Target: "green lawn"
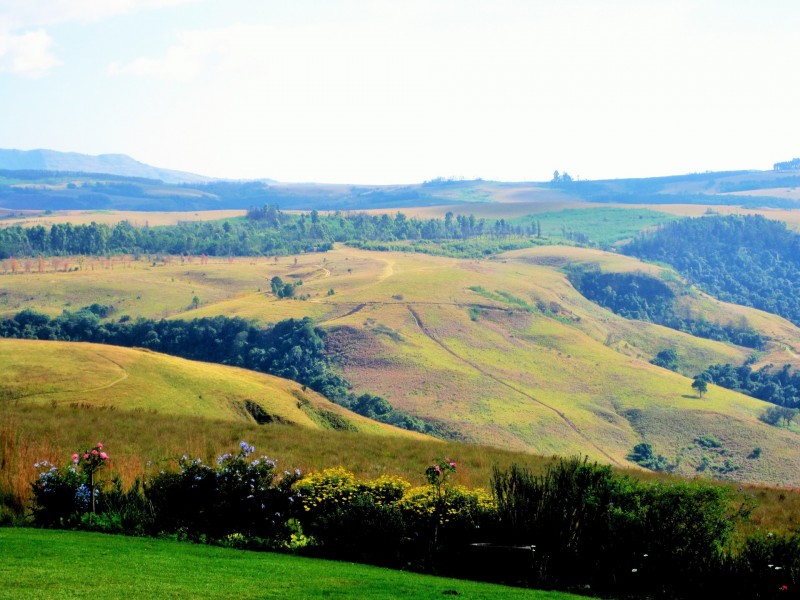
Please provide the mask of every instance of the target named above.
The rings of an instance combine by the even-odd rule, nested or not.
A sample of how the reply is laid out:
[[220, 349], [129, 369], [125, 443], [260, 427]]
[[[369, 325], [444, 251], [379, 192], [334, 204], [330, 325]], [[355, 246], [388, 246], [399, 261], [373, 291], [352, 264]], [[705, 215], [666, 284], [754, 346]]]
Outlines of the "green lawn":
[[280, 554], [252, 552], [145, 538], [133, 538], [92, 533], [30, 529], [0, 528], [0, 598], [13, 600], [52, 598], [65, 599], [88, 598], [199, 598], [210, 599], [233, 598], [240, 600], [255, 598], [444, 598], [503, 598], [541, 600], [564, 600], [581, 597], [560, 593], [529, 590], [415, 574], [349, 563], [310, 559]]

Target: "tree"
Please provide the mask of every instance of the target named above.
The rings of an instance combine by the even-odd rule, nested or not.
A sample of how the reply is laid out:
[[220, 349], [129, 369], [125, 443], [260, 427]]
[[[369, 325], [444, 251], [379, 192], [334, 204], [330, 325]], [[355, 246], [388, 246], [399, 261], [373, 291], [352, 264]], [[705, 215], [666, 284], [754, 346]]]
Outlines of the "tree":
[[677, 371], [678, 365], [678, 356], [676, 350], [672, 348], [667, 348], [659, 352], [654, 359], [649, 362], [654, 365], [674, 371]]
[[770, 425], [778, 426], [782, 419], [787, 428], [797, 415], [799, 410], [793, 408], [780, 406], [771, 406], [764, 411], [759, 417], [760, 420]]
[[708, 387], [708, 382], [703, 378], [698, 376], [694, 380], [692, 384], [692, 388], [696, 390], [699, 394], [699, 397], [702, 398], [703, 394], [707, 391]]

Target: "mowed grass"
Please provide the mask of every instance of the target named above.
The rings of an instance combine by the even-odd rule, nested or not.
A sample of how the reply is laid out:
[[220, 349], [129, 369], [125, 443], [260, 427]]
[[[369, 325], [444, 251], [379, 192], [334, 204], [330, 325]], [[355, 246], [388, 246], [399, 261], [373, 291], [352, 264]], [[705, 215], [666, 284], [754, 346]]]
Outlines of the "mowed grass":
[[409, 598], [441, 598], [448, 594], [461, 598], [559, 600], [579, 598], [570, 594], [531, 590], [410, 573], [363, 565], [270, 553], [259, 553], [163, 540], [121, 537], [94, 533], [0, 528], [0, 598], [19, 600], [49, 598], [71, 599], [194, 598], [245, 600], [259, 598], [369, 598], [380, 599]]

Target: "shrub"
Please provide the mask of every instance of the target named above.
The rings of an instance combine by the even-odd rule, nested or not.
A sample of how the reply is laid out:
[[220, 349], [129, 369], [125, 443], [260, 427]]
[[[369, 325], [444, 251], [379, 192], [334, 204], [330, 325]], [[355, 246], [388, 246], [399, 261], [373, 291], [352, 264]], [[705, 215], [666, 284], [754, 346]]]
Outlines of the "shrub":
[[214, 540], [221, 540], [233, 534], [266, 539], [279, 545], [289, 533], [285, 523], [295, 501], [292, 484], [300, 478], [300, 471], [285, 471], [279, 479], [276, 473], [276, 462], [265, 456], [255, 459], [248, 458], [256, 449], [245, 442], [241, 442], [239, 453], [219, 456], [215, 467], [204, 464], [200, 459], [189, 460], [185, 455], [179, 461], [180, 472], [162, 472], [148, 481], [145, 487], [145, 495], [152, 505], [154, 516], [153, 526], [156, 532], [177, 533], [195, 540], [204, 537]]
[[721, 580], [724, 584], [720, 591], [721, 595], [732, 598], [748, 598], [797, 597], [798, 586], [800, 586], [800, 531], [781, 534], [761, 531], [749, 536], [737, 552], [728, 557]]
[[648, 594], [663, 590], [686, 590], [693, 586], [696, 591], [719, 566], [723, 549], [733, 529], [733, 516], [729, 512], [728, 491], [724, 488], [699, 484], [649, 485], [613, 474], [609, 467], [590, 464], [584, 459], [562, 459], [548, 467], [543, 475], [534, 475], [529, 470], [513, 465], [506, 471], [494, 470], [493, 487], [497, 501], [496, 541], [511, 545], [536, 545], [536, 560], [526, 579], [537, 585], [562, 587], [589, 586], [596, 589]]
[[82, 515], [90, 511], [95, 514], [97, 498], [101, 494], [94, 476], [108, 464], [109, 457], [102, 443], [98, 443], [96, 447], [72, 454], [72, 463], [63, 467], [54, 466], [46, 461], [42, 461], [34, 465], [38, 472], [38, 477], [32, 485], [34, 502], [33, 511], [34, 522], [38, 525], [50, 527], [71, 527], [80, 522]]

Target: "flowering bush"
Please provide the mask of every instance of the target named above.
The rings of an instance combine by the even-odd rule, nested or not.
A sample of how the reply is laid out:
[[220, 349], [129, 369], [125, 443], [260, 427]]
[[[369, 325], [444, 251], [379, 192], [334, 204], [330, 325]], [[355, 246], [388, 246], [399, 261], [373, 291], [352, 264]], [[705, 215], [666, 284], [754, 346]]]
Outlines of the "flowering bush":
[[406, 490], [410, 488], [410, 483], [397, 476], [383, 475], [372, 481], [357, 481], [352, 473], [341, 467], [333, 467], [318, 473], [312, 473], [298, 482], [295, 486], [304, 511], [311, 514], [307, 516], [312, 518], [317, 515], [324, 514], [334, 508], [339, 507], [351, 502], [359, 496], [368, 496], [373, 503], [379, 505], [385, 505], [395, 503], [401, 500]]
[[495, 506], [493, 498], [485, 489], [469, 489], [462, 486], [449, 486], [440, 498], [437, 487], [431, 485], [413, 488], [409, 491], [398, 505], [409, 520], [421, 521], [443, 525], [455, 521], [474, 520], [482, 513], [493, 510]]
[[295, 502], [295, 494], [291, 487], [301, 476], [300, 470], [285, 471], [279, 477], [276, 461], [266, 456], [252, 458], [255, 448], [243, 440], [236, 454], [227, 453], [218, 457], [214, 466], [204, 464], [201, 459], [179, 458], [179, 472], [162, 472], [146, 482], [145, 493], [154, 510], [154, 528], [159, 532], [172, 532], [194, 539], [204, 536], [215, 540], [238, 539], [236, 534], [249, 538], [266, 538], [278, 542], [287, 535], [286, 523]]
[[96, 510], [96, 501], [100, 493], [95, 481], [95, 473], [108, 464], [109, 458], [102, 443], [98, 443], [95, 447], [72, 455], [71, 463], [61, 468], [42, 460], [34, 465], [39, 474], [33, 485], [34, 505], [33, 512], [34, 520], [37, 524], [45, 526], [73, 526], [79, 522], [83, 513]]

